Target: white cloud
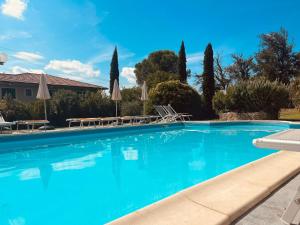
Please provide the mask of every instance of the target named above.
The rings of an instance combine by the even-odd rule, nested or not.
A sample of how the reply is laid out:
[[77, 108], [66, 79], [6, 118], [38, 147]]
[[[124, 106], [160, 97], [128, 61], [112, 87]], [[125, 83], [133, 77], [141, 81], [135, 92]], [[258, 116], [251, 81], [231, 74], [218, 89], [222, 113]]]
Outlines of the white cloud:
[[5, 15], [13, 17], [17, 19], [23, 20], [24, 19], [23, 14], [24, 12], [27, 8], [27, 1], [25, 0], [5, 0], [3, 4], [1, 6], [1, 12]]
[[68, 75], [83, 77], [98, 77], [100, 74], [100, 70], [94, 69], [92, 65], [88, 64], [85, 64], [77, 60], [51, 60], [45, 67], [46, 70], [53, 70], [57, 71], [62, 72]]
[[125, 78], [125, 80], [126, 78], [128, 82], [133, 85], [136, 84], [136, 77], [134, 72], [135, 68], [133, 67], [123, 67], [121, 72], [121, 76]]
[[9, 73], [15, 74], [26, 73], [35, 73], [39, 74], [46, 73], [43, 70], [39, 69], [29, 69], [22, 67], [18, 66], [14, 66], [10, 69]]
[[22, 31], [11, 31], [0, 35], [0, 41], [4, 41], [9, 40], [20, 38], [31, 38], [32, 36], [28, 32]]
[[15, 58], [31, 62], [35, 62], [43, 59], [44, 57], [38, 54], [30, 52], [26, 52], [22, 51], [21, 52], [17, 52], [14, 56]]
[[199, 63], [200, 64], [203, 59], [204, 55], [202, 52], [197, 52], [199, 53], [194, 53], [187, 55], [187, 62], [188, 64], [192, 64]]

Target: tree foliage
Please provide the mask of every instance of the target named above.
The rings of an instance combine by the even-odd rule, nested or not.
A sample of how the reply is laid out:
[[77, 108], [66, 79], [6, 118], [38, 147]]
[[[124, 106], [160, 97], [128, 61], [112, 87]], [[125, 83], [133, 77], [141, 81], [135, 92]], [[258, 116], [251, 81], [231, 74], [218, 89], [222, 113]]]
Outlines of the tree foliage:
[[186, 59], [185, 46], [183, 41], [182, 41], [179, 53], [178, 54], [177, 72], [179, 76], [179, 78], [181, 82], [186, 83], [187, 81], [187, 74]]
[[277, 81], [272, 82], [263, 78], [257, 78], [255, 79], [246, 81], [242, 81], [234, 85], [229, 86], [226, 91], [226, 93], [221, 91], [216, 93], [213, 100], [214, 105], [214, 109], [219, 112], [233, 111], [238, 112], [257, 112], [262, 111], [268, 114], [270, 118], [274, 119], [278, 119], [278, 113], [280, 109], [287, 106], [289, 102], [289, 95], [287, 87], [281, 83]]
[[157, 51], [152, 53], [145, 59], [141, 62], [136, 64], [135, 67], [135, 73], [137, 80], [137, 82], [140, 86], [145, 81], [150, 74], [153, 74], [159, 71], [176, 74], [177, 70], [177, 64], [178, 58], [176, 54], [172, 51], [166, 50], [160, 50], [162, 51]]
[[156, 71], [156, 72], [149, 74], [146, 79], [146, 81], [149, 91], [152, 87], [153, 88], [158, 84], [162, 82], [173, 80], [179, 80], [179, 76], [177, 74], [165, 72], [163, 71]]
[[290, 99], [294, 107], [299, 108], [300, 108], [300, 79], [298, 78], [296, 79], [290, 83], [289, 87]]
[[299, 64], [299, 59], [296, 54], [293, 50], [293, 44], [289, 42], [288, 33], [285, 29], [281, 28], [279, 32], [272, 32], [268, 34], [263, 34], [260, 36], [261, 42], [261, 49], [256, 55], [258, 74], [261, 76], [263, 76], [272, 81], [277, 80], [286, 84], [288, 84], [292, 78], [299, 74], [300, 69]]
[[214, 62], [212, 45], [209, 43], [206, 48], [205, 52], [204, 53], [204, 63], [203, 61], [204, 68], [202, 77], [202, 87], [204, 102], [208, 115], [213, 116], [212, 101], [213, 97], [215, 93], [215, 88], [214, 69]]
[[121, 115], [124, 116], [131, 116], [142, 115], [143, 108], [143, 104], [141, 100], [141, 88], [139, 87], [134, 87], [130, 88], [125, 88], [121, 90], [122, 99], [121, 104]]
[[[77, 94], [76, 92], [69, 90], [63, 90], [63, 89], [56, 92], [55, 93], [50, 100], [47, 100], [47, 104], [48, 118], [52, 125], [59, 126], [64, 126], [66, 123], [66, 119], [71, 118], [102, 117], [109, 116], [113, 116], [115, 111], [115, 105], [113, 101], [102, 91], [94, 92], [88, 92], [84, 95]], [[10, 98], [6, 98], [0, 101], [0, 110], [8, 121], [12, 121], [26, 119], [44, 119], [44, 106], [43, 101], [39, 100], [29, 103], [23, 103]]]
[[226, 69], [222, 64], [222, 59], [220, 55], [218, 53], [214, 61], [215, 61], [214, 70], [215, 74], [215, 78], [216, 88], [218, 90], [226, 90], [226, 89], [231, 82], [231, 79]]
[[189, 113], [193, 115], [193, 119], [200, 119], [203, 115], [203, 110], [201, 101], [201, 97], [197, 91], [188, 85], [180, 82], [179, 80], [174, 80], [170, 81], [164, 82], [158, 84], [155, 88], [151, 89], [149, 95], [149, 101], [147, 102], [146, 113], [151, 114], [154, 112], [153, 105], [164, 105], [171, 104], [177, 112]]
[[29, 119], [31, 118], [31, 114], [30, 109], [27, 105], [19, 101], [14, 100], [12, 97], [8, 96], [7, 96], [0, 100], [0, 111], [3, 116], [4, 116], [5, 120], [10, 121], [14, 121], [18, 120]]
[[110, 66], [110, 94], [112, 94], [113, 90], [114, 81], [117, 80], [119, 84], [119, 73], [118, 56], [117, 47], [115, 47], [112, 58]]
[[255, 65], [253, 57], [245, 58], [244, 58], [242, 54], [232, 54], [233, 64], [227, 67], [226, 70], [231, 78], [231, 80], [233, 80], [237, 82], [240, 81], [247, 80], [255, 74]]

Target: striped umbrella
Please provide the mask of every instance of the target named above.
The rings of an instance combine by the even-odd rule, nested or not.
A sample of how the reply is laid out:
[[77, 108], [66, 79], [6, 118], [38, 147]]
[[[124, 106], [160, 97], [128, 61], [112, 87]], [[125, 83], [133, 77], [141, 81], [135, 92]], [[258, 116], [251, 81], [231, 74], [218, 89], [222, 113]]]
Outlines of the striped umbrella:
[[116, 106], [116, 117], [117, 117], [118, 101], [122, 100], [122, 98], [118, 83], [117, 79], [115, 79], [114, 83], [113, 90], [111, 98], [114, 102], [115, 100]]

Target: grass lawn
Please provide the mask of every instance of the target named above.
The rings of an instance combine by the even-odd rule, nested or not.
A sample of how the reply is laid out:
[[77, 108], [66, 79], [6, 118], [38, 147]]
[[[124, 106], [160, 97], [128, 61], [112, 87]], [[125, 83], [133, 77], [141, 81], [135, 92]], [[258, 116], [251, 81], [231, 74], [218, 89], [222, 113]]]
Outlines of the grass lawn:
[[282, 120], [299, 121], [300, 121], [300, 110], [298, 109], [284, 109], [280, 111], [280, 114], [279, 119]]

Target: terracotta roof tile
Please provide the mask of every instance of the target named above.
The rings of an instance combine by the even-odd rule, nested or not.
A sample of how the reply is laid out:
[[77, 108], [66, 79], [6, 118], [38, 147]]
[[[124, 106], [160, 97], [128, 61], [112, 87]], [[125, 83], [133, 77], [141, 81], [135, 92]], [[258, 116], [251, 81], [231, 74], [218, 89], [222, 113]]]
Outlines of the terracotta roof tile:
[[[107, 89], [104, 87], [100, 86], [83, 82], [81, 82], [69, 79], [59, 77], [47, 74], [46, 76], [48, 85], [63, 86], [79, 87], [86, 88], [90, 88]], [[15, 74], [17, 75], [11, 74], [0, 73], [0, 81], [7, 82], [26, 83], [35, 84], [39, 84], [40, 78], [40, 74], [29, 73]]]

